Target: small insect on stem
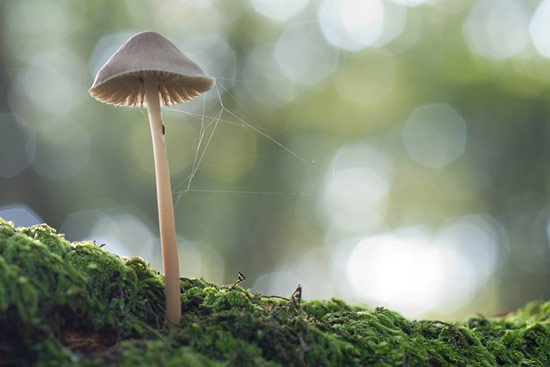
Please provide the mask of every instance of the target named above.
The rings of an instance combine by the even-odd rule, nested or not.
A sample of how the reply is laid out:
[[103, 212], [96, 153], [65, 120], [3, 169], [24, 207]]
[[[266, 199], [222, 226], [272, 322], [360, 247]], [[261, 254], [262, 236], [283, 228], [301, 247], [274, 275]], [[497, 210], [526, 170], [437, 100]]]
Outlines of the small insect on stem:
[[245, 281], [246, 280], [246, 276], [242, 273], [239, 271], [238, 270], [238, 275], [237, 279], [230, 287], [230, 289], [234, 289], [237, 285]]
[[165, 125], [162, 125], [162, 134], [165, 135]]

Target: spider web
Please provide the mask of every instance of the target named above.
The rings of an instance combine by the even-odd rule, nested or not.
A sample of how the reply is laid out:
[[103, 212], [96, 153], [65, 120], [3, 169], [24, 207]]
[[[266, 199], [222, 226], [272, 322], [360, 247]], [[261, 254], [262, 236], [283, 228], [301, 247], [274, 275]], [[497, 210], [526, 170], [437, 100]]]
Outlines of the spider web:
[[[218, 79], [214, 91], [219, 107], [218, 111], [212, 116], [206, 116], [206, 100], [203, 96], [202, 114], [189, 112], [174, 108], [168, 108], [169, 111], [183, 114], [200, 120], [199, 135], [190, 171], [187, 177], [174, 187], [173, 192], [175, 200], [174, 206], [176, 211], [183, 196], [189, 193], [219, 193], [249, 195], [270, 195], [293, 196], [311, 196], [313, 193], [303, 192], [273, 191], [257, 191], [245, 189], [233, 190], [223, 189], [203, 189], [193, 187], [193, 180], [201, 169], [228, 162], [226, 161], [205, 165], [203, 161], [216, 133], [218, 127], [223, 124], [236, 126], [250, 131], [264, 139], [279, 149], [277, 153], [288, 154], [303, 165], [307, 179], [311, 180], [310, 170], [317, 167], [314, 162], [308, 160], [272, 136], [246, 109]], [[223, 95], [229, 97], [244, 113], [246, 117], [239, 116], [239, 114], [229, 109], [224, 103], [220, 89], [223, 91]], [[242, 157], [237, 159], [247, 159]]]

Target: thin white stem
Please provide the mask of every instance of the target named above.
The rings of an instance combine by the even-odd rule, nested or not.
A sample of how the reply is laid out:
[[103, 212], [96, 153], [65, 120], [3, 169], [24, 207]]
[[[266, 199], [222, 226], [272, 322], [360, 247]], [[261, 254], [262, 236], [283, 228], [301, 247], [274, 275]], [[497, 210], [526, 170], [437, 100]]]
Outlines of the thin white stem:
[[160, 108], [158, 81], [155, 76], [145, 77], [144, 83], [145, 93], [147, 104], [153, 145], [156, 179], [157, 197], [162, 254], [162, 258], [165, 280], [166, 317], [170, 324], [176, 324], [180, 322], [181, 318], [181, 301], [178, 256], [176, 237], [174, 213], [171, 189], [169, 168], [162, 123], [162, 118]]

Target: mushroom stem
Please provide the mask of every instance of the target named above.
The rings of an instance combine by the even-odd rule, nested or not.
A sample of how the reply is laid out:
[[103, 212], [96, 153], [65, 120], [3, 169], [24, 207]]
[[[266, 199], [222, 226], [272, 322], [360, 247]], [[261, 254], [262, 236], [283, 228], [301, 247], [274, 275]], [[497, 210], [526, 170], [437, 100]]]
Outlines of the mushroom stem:
[[181, 319], [181, 296], [179, 276], [178, 253], [176, 238], [175, 223], [168, 162], [160, 108], [158, 81], [156, 75], [144, 78], [144, 86], [153, 145], [156, 180], [157, 196], [163, 267], [165, 279], [166, 317], [170, 324], [178, 324]]

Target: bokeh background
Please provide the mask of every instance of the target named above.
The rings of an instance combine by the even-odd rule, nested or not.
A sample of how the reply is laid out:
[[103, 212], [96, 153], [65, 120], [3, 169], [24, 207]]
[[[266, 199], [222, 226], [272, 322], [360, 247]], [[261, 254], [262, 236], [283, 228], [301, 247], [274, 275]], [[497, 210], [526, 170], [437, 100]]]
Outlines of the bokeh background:
[[130, 35], [145, 30], [159, 31], [218, 81], [216, 88], [192, 102], [163, 109], [171, 168], [182, 274], [229, 285], [241, 270], [248, 278], [243, 285], [266, 294], [289, 295], [301, 283], [305, 299], [335, 297], [372, 306], [384, 305], [412, 317], [456, 319], [478, 312], [490, 316], [517, 307], [531, 299], [550, 299], [550, 191], [550, 1], [516, 0], [240, 0], [128, 0], [124, 1], [4, 0], [0, 2], [0, 215], [20, 226], [46, 222], [73, 241], [91, 240], [122, 256], [141, 256], [161, 270], [151, 141], [145, 109], [113, 107], [93, 100], [87, 92], [99, 67]]

